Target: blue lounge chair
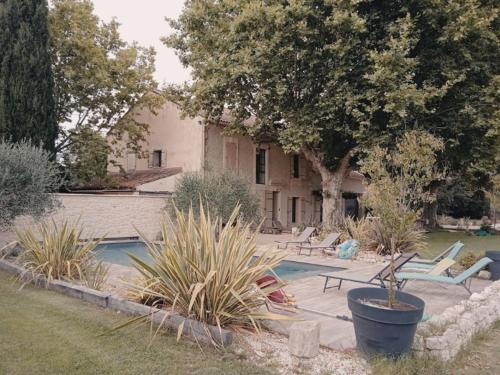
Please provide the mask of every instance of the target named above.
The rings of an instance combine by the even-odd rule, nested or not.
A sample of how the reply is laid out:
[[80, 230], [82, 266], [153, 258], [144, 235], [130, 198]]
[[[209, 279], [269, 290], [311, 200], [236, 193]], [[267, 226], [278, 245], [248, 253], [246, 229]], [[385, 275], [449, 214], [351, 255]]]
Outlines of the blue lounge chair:
[[462, 242], [458, 241], [452, 245], [433, 259], [432, 260], [420, 259], [416, 259], [409, 262], [404, 266], [404, 269], [414, 269], [431, 270], [439, 262], [446, 257], [447, 259], [455, 260], [464, 247], [465, 246]]
[[471, 278], [490, 263], [493, 262], [490, 258], [484, 257], [469, 268], [458, 275], [454, 277], [448, 276], [436, 276], [425, 273], [398, 272], [394, 274], [398, 282], [397, 285], [402, 290], [408, 281], [417, 281], [415, 280], [434, 282], [443, 283], [451, 285], [461, 285], [471, 294], [470, 288]]

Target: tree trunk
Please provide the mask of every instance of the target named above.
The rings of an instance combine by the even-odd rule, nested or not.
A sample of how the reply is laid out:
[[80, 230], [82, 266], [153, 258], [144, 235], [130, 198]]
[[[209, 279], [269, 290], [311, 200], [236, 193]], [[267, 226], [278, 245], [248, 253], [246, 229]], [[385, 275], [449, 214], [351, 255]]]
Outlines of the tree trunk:
[[323, 226], [330, 229], [338, 226], [343, 223], [344, 215], [342, 203], [342, 194], [341, 187], [348, 170], [350, 160], [352, 156], [351, 152], [350, 152], [342, 158], [336, 171], [332, 171], [327, 168], [324, 163], [324, 155], [306, 147], [303, 151], [305, 158], [311, 162], [314, 169], [320, 174], [322, 181], [321, 180], [323, 201], [322, 209], [323, 217]]
[[433, 202], [425, 204], [424, 209], [423, 215], [425, 223], [424, 222], [425, 226], [426, 227], [430, 229], [434, 229], [438, 228], [437, 213], [437, 201], [433, 201]]
[[433, 186], [430, 191], [434, 199], [433, 201], [424, 205], [423, 215], [424, 223], [425, 227], [432, 229], [437, 229], [439, 226], [437, 218], [437, 213], [438, 205], [437, 200], [438, 186]]

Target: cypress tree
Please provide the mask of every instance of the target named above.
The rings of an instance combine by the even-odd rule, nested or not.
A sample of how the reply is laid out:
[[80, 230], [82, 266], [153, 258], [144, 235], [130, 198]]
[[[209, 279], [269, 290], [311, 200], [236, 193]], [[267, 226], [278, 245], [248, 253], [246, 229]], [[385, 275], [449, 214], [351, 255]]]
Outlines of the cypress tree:
[[55, 110], [53, 94], [53, 81], [49, 48], [48, 17], [48, 9], [47, 0], [0, 0], [0, 137], [16, 142], [26, 139], [37, 145], [42, 144], [44, 148], [52, 152], [55, 148], [55, 140], [57, 136], [57, 125], [55, 119]]

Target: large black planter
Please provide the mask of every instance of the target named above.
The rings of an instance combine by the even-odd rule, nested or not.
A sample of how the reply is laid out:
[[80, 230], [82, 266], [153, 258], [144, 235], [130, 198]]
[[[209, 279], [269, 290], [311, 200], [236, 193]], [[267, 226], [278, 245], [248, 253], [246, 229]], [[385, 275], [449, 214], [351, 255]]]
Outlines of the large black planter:
[[500, 280], [500, 251], [490, 250], [489, 250], [485, 252], [486, 257], [487, 257], [494, 261], [488, 265], [488, 270], [489, 270], [491, 274], [490, 279], [496, 281], [496, 280]]
[[349, 291], [347, 296], [348, 300], [348, 306], [352, 313], [355, 332], [358, 350], [364, 354], [370, 356], [381, 354], [392, 357], [398, 357], [410, 351], [418, 323], [421, 319], [423, 314], [425, 303], [423, 300], [410, 294], [401, 292], [396, 292], [397, 301], [415, 306], [415, 310], [406, 311], [392, 310], [377, 307], [360, 303], [359, 300], [387, 300], [388, 296], [388, 290], [380, 288], [357, 288]]

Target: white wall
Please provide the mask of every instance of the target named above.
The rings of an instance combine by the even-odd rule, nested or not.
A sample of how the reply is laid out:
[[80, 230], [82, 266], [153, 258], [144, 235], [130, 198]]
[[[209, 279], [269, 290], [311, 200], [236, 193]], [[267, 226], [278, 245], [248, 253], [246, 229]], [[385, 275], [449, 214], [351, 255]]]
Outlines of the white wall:
[[[73, 221], [80, 218], [80, 224], [84, 227], [83, 238], [92, 237], [96, 238], [104, 235], [108, 238], [133, 237], [138, 236], [135, 226], [149, 239], [154, 239], [158, 236], [160, 229], [160, 224], [169, 200], [169, 196], [122, 195], [104, 194], [58, 194], [61, 205], [56, 211], [49, 215], [48, 219], [53, 218], [59, 222], [63, 219]], [[33, 220], [24, 218], [19, 220], [15, 225], [20, 227], [33, 225]]]

